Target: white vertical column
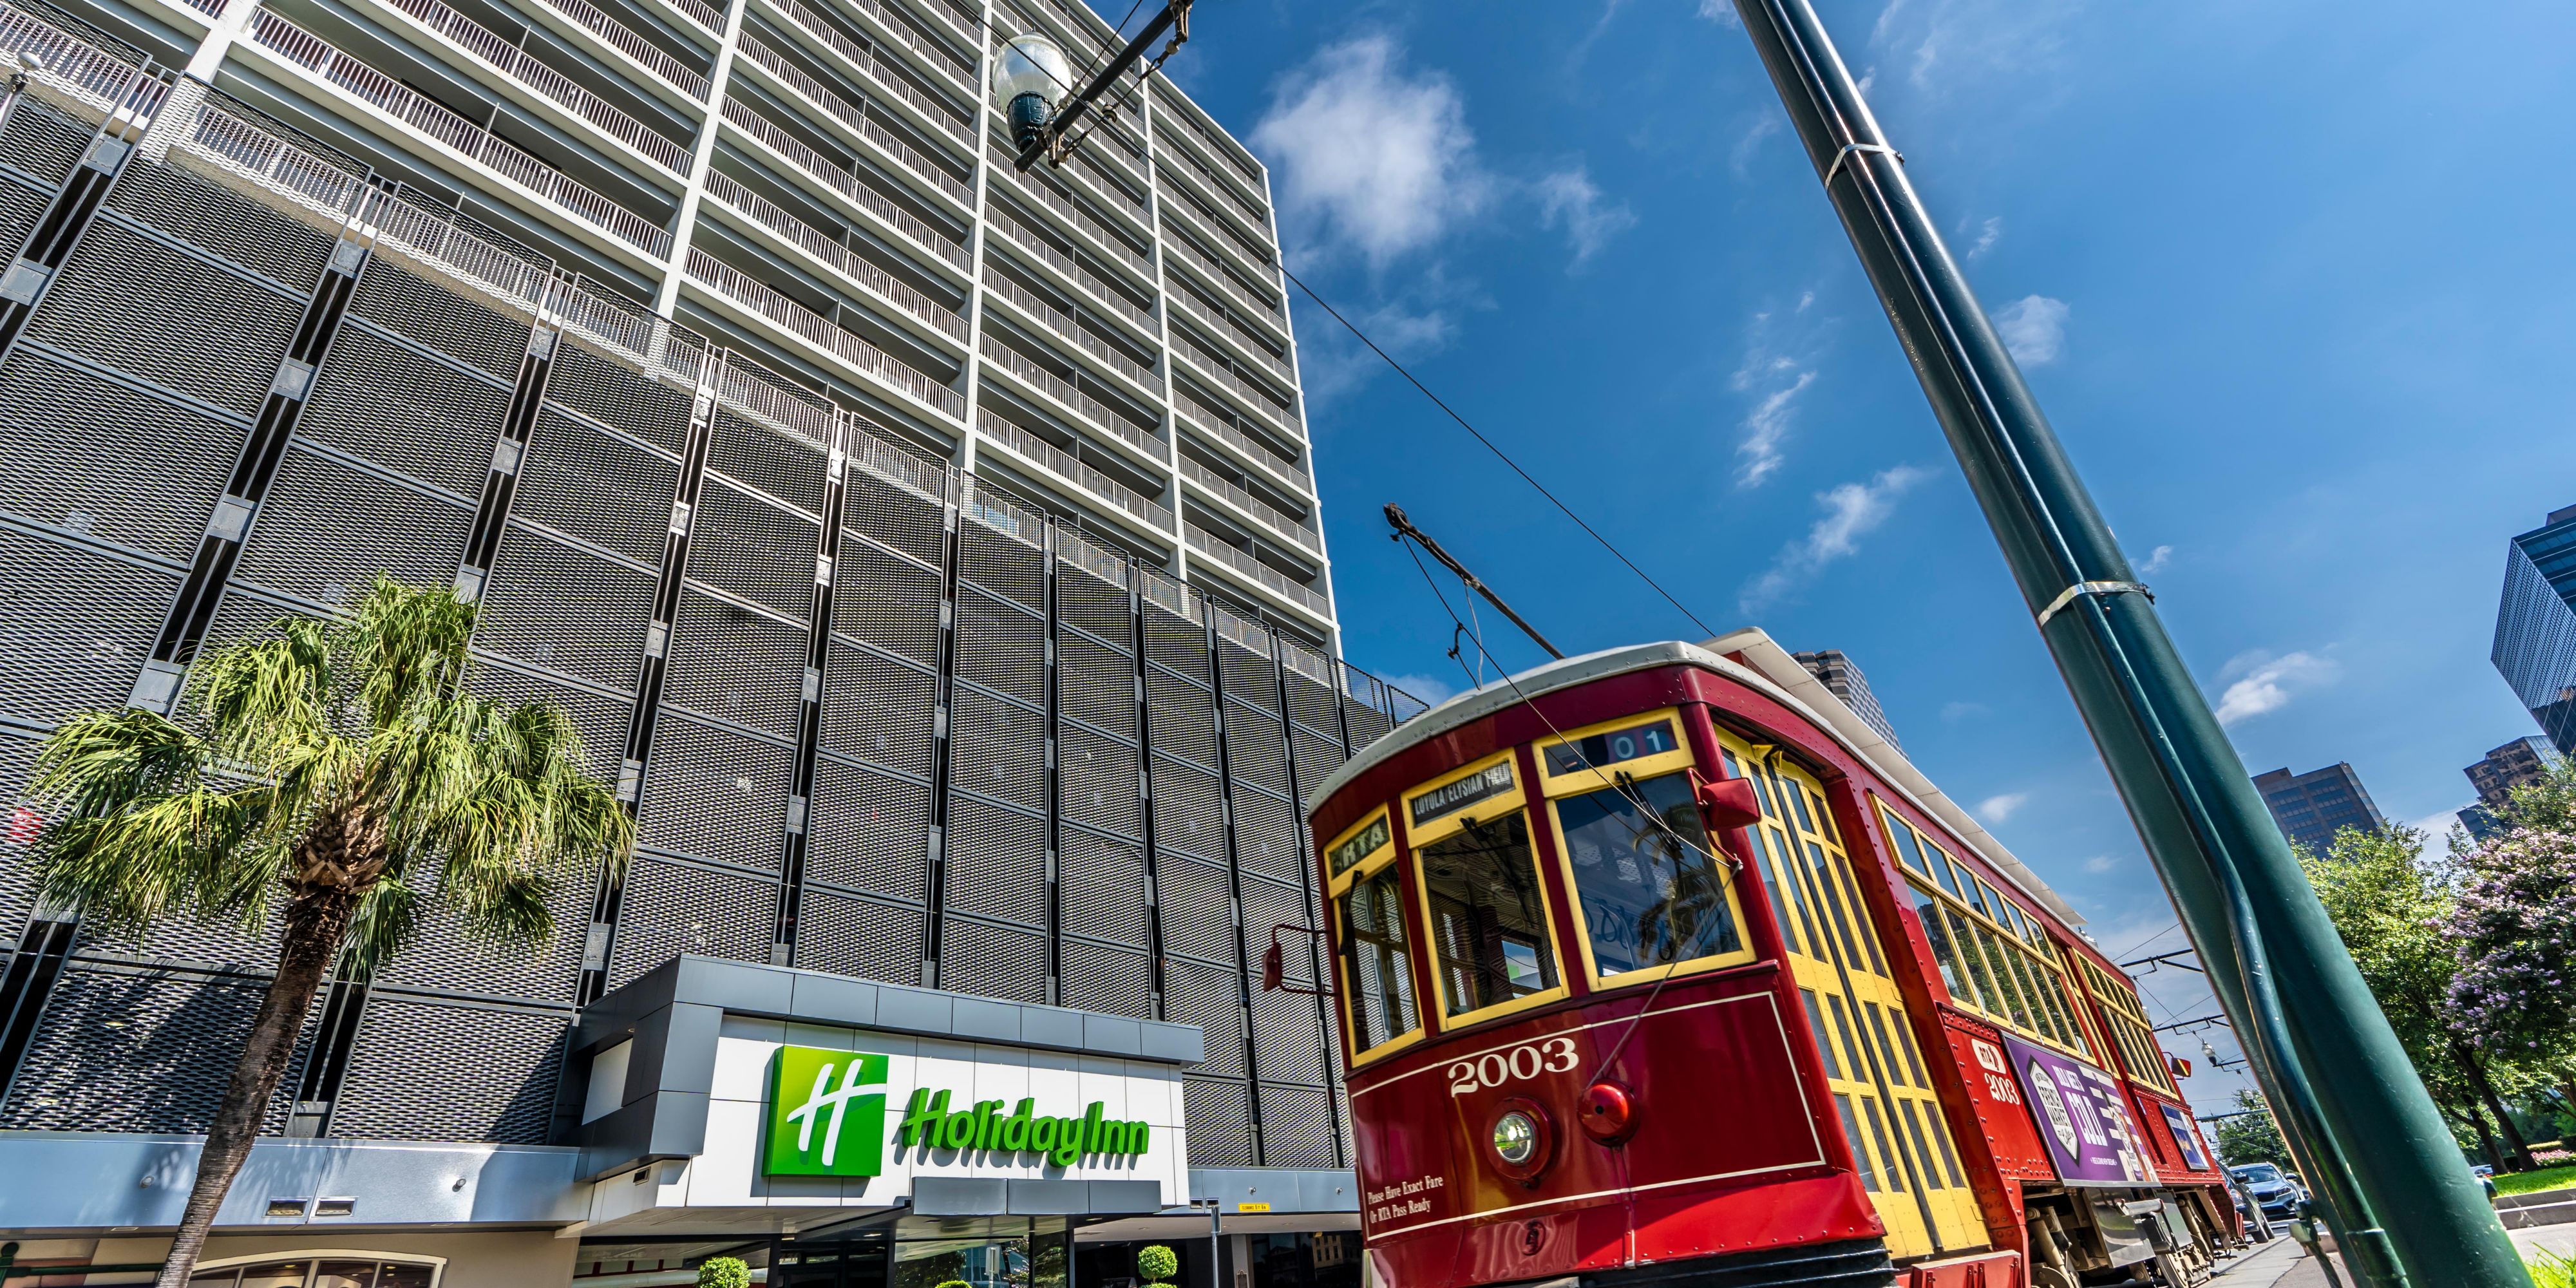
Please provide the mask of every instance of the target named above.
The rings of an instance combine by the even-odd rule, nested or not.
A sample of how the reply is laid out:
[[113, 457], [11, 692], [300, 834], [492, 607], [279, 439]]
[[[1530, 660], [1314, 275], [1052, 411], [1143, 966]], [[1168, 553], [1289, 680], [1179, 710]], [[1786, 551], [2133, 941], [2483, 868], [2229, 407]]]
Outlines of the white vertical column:
[[983, 321], [985, 309], [984, 273], [988, 191], [991, 175], [988, 139], [994, 111], [990, 91], [997, 0], [984, 0], [976, 59], [972, 161], [973, 171], [972, 223], [968, 237], [970, 279], [967, 290], [968, 355], [961, 369], [966, 403], [966, 432], [962, 434], [952, 459], [959, 470], [975, 469], [979, 431]]
[[1147, 222], [1153, 249], [1154, 318], [1160, 350], [1157, 356], [1163, 378], [1166, 494], [1174, 518], [1172, 574], [1187, 582], [1189, 557], [1182, 490], [1178, 469], [1178, 427], [1174, 370], [1171, 353], [1169, 292], [1159, 173], [1156, 157], [1156, 86], [1150, 76], [1141, 83], [1137, 100], [1141, 108], [1139, 131], [1146, 144], [1143, 165], [1147, 188]]
[[[1317, 579], [1327, 604], [1326, 650], [1333, 659], [1341, 659], [1341, 639], [1338, 627], [1338, 599], [1331, 582], [1331, 566], [1321, 509], [1321, 494], [1311, 428], [1302, 386], [1304, 370], [1298, 355], [1290, 287], [1285, 279], [1284, 250], [1280, 245], [1276, 205], [1266, 165], [1262, 174], [1262, 194], [1274, 264], [1280, 271], [1276, 283], [1280, 293], [1282, 330], [1287, 336], [1286, 356], [1293, 379], [1289, 382], [1295, 401], [1295, 417], [1307, 480], [1306, 493], [1316, 535]], [[1229, 157], [1219, 160], [1230, 165]]]
[[724, 28], [710, 69], [705, 118], [693, 148], [691, 164], [672, 232], [672, 250], [655, 303], [655, 313], [666, 318], [674, 316], [697, 219], [720, 129], [723, 105], [729, 92], [730, 68], [738, 47], [749, 0], [733, 0], [725, 12]]

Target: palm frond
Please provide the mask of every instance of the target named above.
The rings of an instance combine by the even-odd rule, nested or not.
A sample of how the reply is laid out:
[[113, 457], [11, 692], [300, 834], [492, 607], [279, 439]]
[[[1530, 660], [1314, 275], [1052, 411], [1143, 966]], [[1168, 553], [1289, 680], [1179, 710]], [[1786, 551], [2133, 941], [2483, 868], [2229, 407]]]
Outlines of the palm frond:
[[192, 664], [189, 691], [191, 713], [202, 720], [210, 740], [224, 758], [255, 765], [264, 763], [273, 749], [317, 742], [333, 736], [333, 692], [338, 683], [336, 662], [345, 628], [329, 621], [290, 616], [272, 623], [268, 637], [207, 651]]
[[419, 930], [421, 910], [418, 894], [401, 873], [388, 873], [367, 892], [352, 924], [343, 952], [342, 966], [362, 977], [372, 975], [380, 966], [408, 946]]
[[138, 709], [81, 712], [63, 721], [38, 752], [29, 799], [74, 817], [96, 817], [113, 813], [138, 800], [196, 785], [214, 759], [213, 748], [191, 731], [159, 714]]
[[226, 790], [199, 784], [127, 801], [113, 811], [60, 817], [39, 836], [36, 859], [44, 901], [82, 908], [85, 917], [108, 928], [132, 929], [175, 911], [256, 926], [266, 912], [268, 891], [287, 861], [288, 841], [275, 826], [272, 795], [263, 783]]
[[466, 672], [475, 607], [457, 597], [452, 587], [414, 588], [380, 574], [369, 588], [357, 596], [354, 623], [347, 642], [347, 664], [360, 678], [357, 698], [372, 727], [380, 730], [403, 722], [406, 714], [453, 693]]

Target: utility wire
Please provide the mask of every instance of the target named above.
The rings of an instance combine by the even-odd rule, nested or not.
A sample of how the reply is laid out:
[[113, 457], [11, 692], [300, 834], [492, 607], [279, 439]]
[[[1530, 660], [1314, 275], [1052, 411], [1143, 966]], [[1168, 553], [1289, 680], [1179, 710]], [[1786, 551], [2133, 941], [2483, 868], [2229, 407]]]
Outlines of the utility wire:
[[1284, 276], [1496, 457], [1703, 632], [1707, 638], [1718, 634], [1519, 464], [1429, 388], [1359, 328], [1281, 262], [1280, 267]]

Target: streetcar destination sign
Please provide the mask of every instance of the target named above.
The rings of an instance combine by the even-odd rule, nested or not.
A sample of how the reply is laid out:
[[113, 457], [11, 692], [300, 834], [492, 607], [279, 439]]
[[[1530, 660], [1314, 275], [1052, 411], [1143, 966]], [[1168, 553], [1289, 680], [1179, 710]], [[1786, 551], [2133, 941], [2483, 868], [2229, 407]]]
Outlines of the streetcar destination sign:
[[1413, 798], [1410, 804], [1412, 822], [1418, 826], [1482, 800], [1510, 791], [1515, 783], [1509, 761], [1501, 761], [1481, 771], [1428, 790]]
[[1613, 764], [1674, 751], [1680, 747], [1668, 719], [1659, 719], [1645, 724], [1596, 734], [1546, 747], [1545, 755], [1550, 775], [1562, 775], [1586, 769], [1601, 769]]

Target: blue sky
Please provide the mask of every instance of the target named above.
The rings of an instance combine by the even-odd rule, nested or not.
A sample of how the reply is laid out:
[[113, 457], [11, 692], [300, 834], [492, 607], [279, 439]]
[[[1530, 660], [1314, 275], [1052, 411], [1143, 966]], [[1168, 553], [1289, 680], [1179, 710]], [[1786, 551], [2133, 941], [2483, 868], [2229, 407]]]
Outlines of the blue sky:
[[[1819, 0], [1825, 21], [1923, 192], [2253, 771], [2350, 761], [2392, 820], [2442, 816], [2471, 799], [2460, 767], [2534, 727], [2486, 662], [2507, 538], [2576, 498], [2566, 355], [2576, 335], [2576, 261], [2564, 249], [2571, 183], [2554, 143], [2576, 92], [2576, 7], [2511, 1], [2442, 12], [2393, 3], [2017, 0]], [[1699, 0], [1460, 4], [1236, 0], [1201, 6], [1173, 76], [1271, 164], [1290, 264], [1718, 629], [1756, 623], [1791, 648], [1842, 647], [1862, 665], [1912, 758], [2081, 908], [2112, 950], [2150, 941], [2172, 913], [1743, 32]], [[1303, 299], [1296, 320], [1348, 657], [1378, 673], [1454, 688], [1448, 622], [1377, 514], [1395, 500], [1572, 652], [1697, 632]], [[2203, 1013], [2185, 973], [2151, 980], [2176, 1019]], [[2190, 1088], [2206, 1110], [2237, 1083], [2204, 1076]], [[1517, 668], [1538, 655], [1512, 636], [1487, 634]]]

